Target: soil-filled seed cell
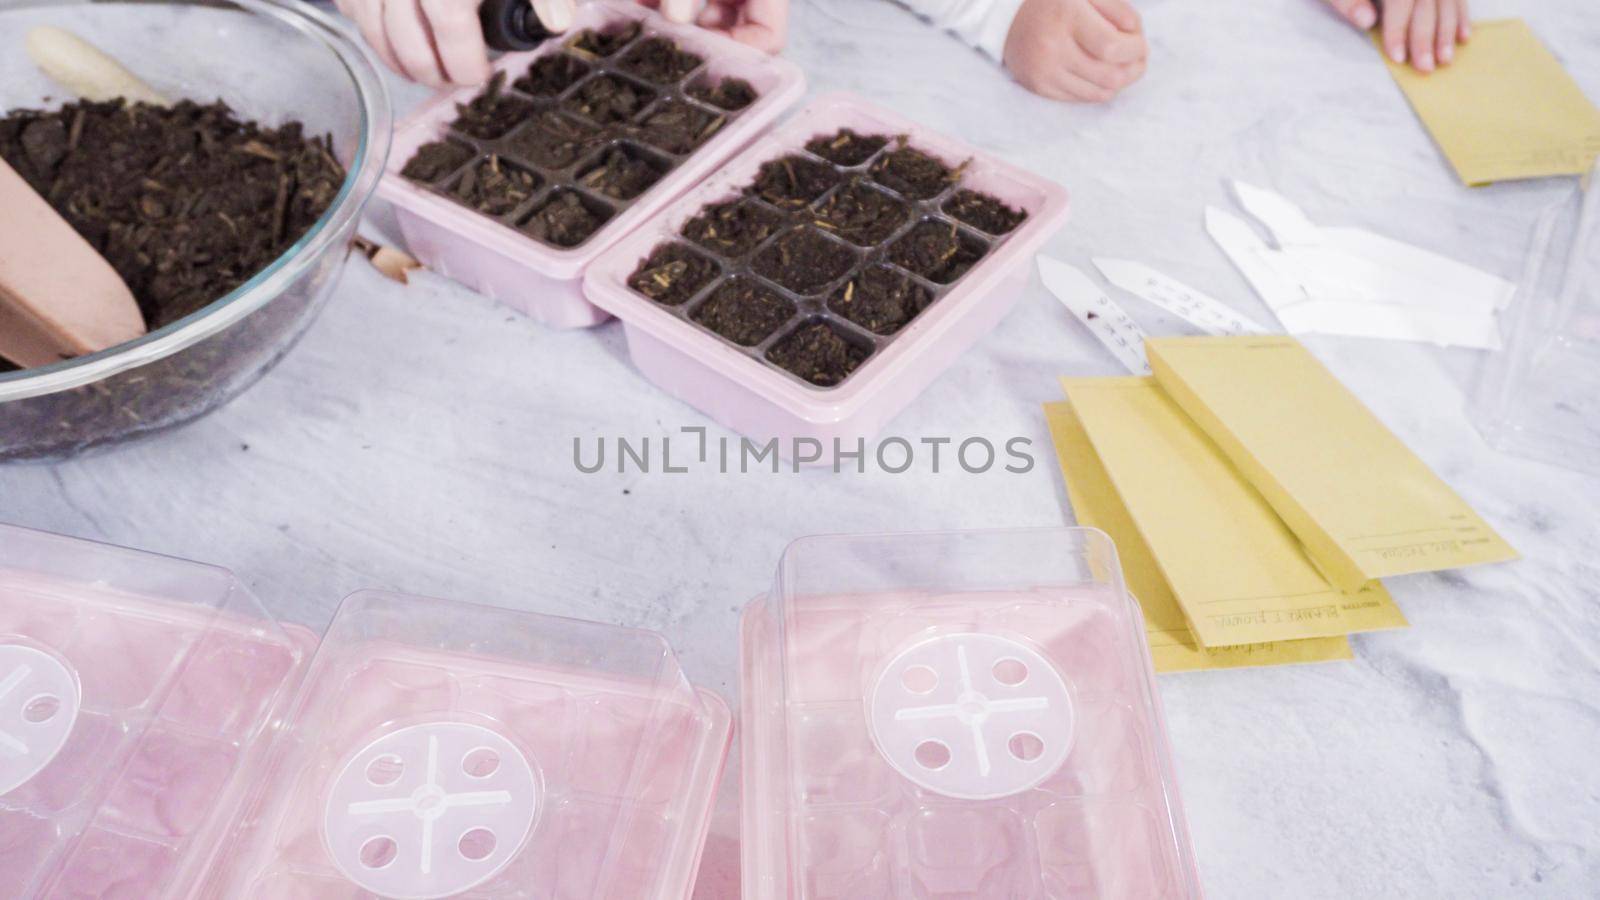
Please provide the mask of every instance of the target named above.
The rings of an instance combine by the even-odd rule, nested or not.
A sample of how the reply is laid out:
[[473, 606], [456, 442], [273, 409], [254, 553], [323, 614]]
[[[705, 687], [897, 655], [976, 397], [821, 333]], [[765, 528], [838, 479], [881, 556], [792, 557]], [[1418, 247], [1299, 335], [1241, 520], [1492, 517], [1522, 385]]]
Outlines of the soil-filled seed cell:
[[890, 247], [889, 258], [891, 262], [940, 284], [950, 284], [960, 278], [983, 256], [987, 248], [980, 242], [961, 233], [955, 223], [928, 219], [919, 223]]
[[804, 226], [794, 229], [761, 250], [753, 260], [752, 268], [755, 272], [796, 293], [807, 294], [816, 292], [849, 272], [856, 260], [855, 254], [845, 246], [824, 236], [814, 228]]
[[697, 68], [704, 61], [702, 57], [680, 48], [672, 40], [661, 37], [652, 37], [639, 42], [621, 58], [617, 68], [653, 83], [668, 85], [677, 83]]
[[1027, 218], [1027, 212], [1009, 206], [993, 196], [968, 189], [964, 189], [956, 192], [943, 206], [944, 212], [961, 221], [988, 234], [997, 236], [1008, 234]]
[[592, 78], [578, 86], [572, 95], [563, 102], [565, 108], [600, 125], [610, 125], [629, 121], [656, 97], [653, 91], [614, 75], [606, 74]]
[[521, 230], [538, 240], [562, 248], [575, 247], [587, 240], [610, 218], [611, 211], [597, 203], [588, 201], [575, 191], [563, 190], [555, 192], [520, 225]]
[[715, 135], [726, 121], [726, 117], [677, 100], [668, 100], [651, 109], [639, 123], [636, 132], [640, 140], [667, 152], [678, 155], [687, 154]]
[[467, 104], [458, 105], [458, 118], [449, 125], [455, 131], [486, 140], [500, 138], [534, 113], [534, 106], [526, 101], [504, 93], [505, 72], [498, 72], [484, 91]]
[[712, 260], [684, 244], [668, 243], [656, 247], [648, 258], [641, 262], [628, 279], [629, 287], [662, 305], [677, 306], [687, 301], [713, 280], [719, 273], [719, 267]]
[[587, 75], [592, 69], [591, 65], [576, 57], [562, 52], [543, 56], [535, 60], [524, 75], [512, 84], [518, 90], [536, 97], [553, 97], [561, 93]]
[[[578, 247], [631, 203], [648, 193], [680, 163], [714, 137], [741, 109], [756, 101], [757, 93], [747, 81], [700, 74], [706, 59], [661, 36], [646, 34], [641, 23], [633, 22], [579, 32], [531, 61], [520, 75], [498, 72], [471, 101], [456, 106], [457, 114], [435, 141], [421, 145], [400, 171], [403, 178], [448, 193], [461, 203], [494, 218], [516, 215], [515, 227], [536, 240], [560, 248]], [[747, 254], [783, 224], [768, 210], [733, 214], [725, 221], [704, 220], [690, 236], [713, 254]], [[704, 95], [727, 110], [710, 109], [688, 98], [688, 82], [715, 89]]]
[[597, 57], [607, 57], [611, 56], [638, 36], [642, 28], [641, 23], [634, 22], [608, 29], [588, 29], [569, 40], [569, 47]]
[[542, 183], [538, 176], [520, 167], [505, 162], [497, 156], [492, 155], [464, 171], [451, 192], [453, 197], [462, 203], [492, 217], [504, 216], [533, 196]]
[[682, 227], [683, 236], [729, 259], [743, 256], [777, 231], [783, 220], [776, 214], [750, 201], [731, 200], [707, 206]]
[[596, 163], [578, 176], [578, 182], [586, 188], [619, 200], [631, 200], [655, 184], [667, 172], [667, 167], [636, 148], [624, 145], [608, 149]]
[[693, 98], [728, 111], [739, 111], [753, 104], [758, 96], [757, 92], [749, 82], [743, 79], [734, 77], [726, 77], [719, 79], [702, 77], [688, 87], [687, 92]]
[[832, 293], [828, 302], [829, 309], [853, 322], [879, 335], [893, 335], [930, 305], [934, 299], [932, 291], [909, 276], [886, 267], [874, 266], [858, 274]]
[[754, 346], [772, 334], [796, 313], [793, 303], [767, 288], [747, 279], [733, 278], [721, 284], [693, 310], [690, 317], [705, 327], [727, 339], [742, 346]]
[[859, 179], [824, 199], [812, 208], [812, 223], [858, 246], [871, 247], [883, 242], [908, 221], [911, 215], [908, 206]]
[[931, 199], [939, 194], [959, 178], [959, 170], [952, 169], [939, 159], [903, 143], [878, 159], [870, 168], [874, 180], [912, 199], [919, 200]]
[[599, 127], [551, 110], [546, 110], [508, 137], [508, 147], [511, 153], [524, 158], [536, 165], [552, 169], [561, 169], [573, 164], [606, 140]]
[[881, 135], [861, 135], [849, 128], [844, 128], [831, 135], [817, 135], [804, 146], [808, 152], [841, 166], [850, 167], [861, 165], [886, 145], [891, 138]]
[[427, 184], [438, 182], [451, 174], [476, 155], [475, 150], [451, 141], [440, 140], [421, 145], [400, 173], [409, 180]]
[[780, 340], [767, 351], [767, 360], [817, 386], [832, 387], [844, 381], [867, 357], [870, 351], [851, 342], [825, 321], [813, 321], [802, 326]]
[[806, 157], [792, 154], [763, 163], [750, 189], [752, 193], [775, 206], [786, 209], [799, 208], [818, 198], [839, 182], [840, 177], [833, 167]]

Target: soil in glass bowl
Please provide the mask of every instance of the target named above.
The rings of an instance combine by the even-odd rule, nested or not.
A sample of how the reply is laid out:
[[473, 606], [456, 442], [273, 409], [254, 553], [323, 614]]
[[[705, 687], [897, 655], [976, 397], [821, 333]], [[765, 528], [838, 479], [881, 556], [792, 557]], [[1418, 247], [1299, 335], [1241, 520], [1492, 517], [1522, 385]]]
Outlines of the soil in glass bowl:
[[184, 101], [165, 107], [111, 101], [71, 103], [53, 111], [15, 110], [0, 119], [0, 155], [81, 235], [111, 264], [135, 296], [149, 329], [157, 329], [211, 304], [272, 263], [309, 230], [337, 196], [346, 173], [332, 152], [331, 139], [307, 137], [299, 121], [271, 129], [238, 118], [225, 104]]

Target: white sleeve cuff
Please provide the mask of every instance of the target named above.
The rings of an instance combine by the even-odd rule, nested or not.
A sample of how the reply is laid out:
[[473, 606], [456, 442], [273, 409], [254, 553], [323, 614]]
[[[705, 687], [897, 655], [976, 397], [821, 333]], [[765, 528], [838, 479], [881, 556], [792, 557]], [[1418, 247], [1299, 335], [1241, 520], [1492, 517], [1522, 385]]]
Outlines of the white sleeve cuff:
[[1024, 0], [900, 0], [902, 4], [926, 18], [936, 27], [948, 30], [965, 42], [977, 48], [999, 62], [1003, 62], [1005, 44], [1012, 24]]
[[990, 7], [974, 33], [963, 38], [998, 62], [1004, 62], [1004, 52], [1011, 25], [1025, 0], [996, 0]]

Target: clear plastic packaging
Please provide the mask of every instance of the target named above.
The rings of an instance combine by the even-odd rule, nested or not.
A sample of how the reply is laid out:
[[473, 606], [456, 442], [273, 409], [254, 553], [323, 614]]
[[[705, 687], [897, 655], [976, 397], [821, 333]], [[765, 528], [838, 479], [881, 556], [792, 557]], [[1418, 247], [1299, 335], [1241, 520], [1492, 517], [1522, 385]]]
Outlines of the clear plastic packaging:
[[234, 576], [221, 569], [9, 526], [0, 526], [0, 897], [186, 897], [198, 882], [255, 774], [310, 655], [313, 635], [276, 626]]
[[[1058, 185], [848, 94], [821, 96], [599, 258], [585, 278], [588, 299], [623, 320], [631, 359], [649, 380], [728, 427], [760, 443], [776, 438], [785, 456], [797, 438], [817, 439], [831, 462], [834, 439], [847, 451], [877, 432], [962, 353], [994, 327], [1020, 298], [1034, 252], [1064, 223], [1068, 210], [1067, 192]], [[765, 163], [793, 155], [835, 170], [835, 187], [801, 209], [782, 211], [751, 197], [743, 201], [786, 221], [765, 242], [734, 258], [716, 258], [717, 276], [681, 305], [660, 304], [630, 288], [628, 279], [659, 244], [685, 243], [680, 231], [705, 206], [741, 196]], [[906, 208], [900, 227], [865, 246], [851, 246], [849, 270], [801, 294], [751, 274], [751, 265], [797, 229], [807, 231], [806, 217], [839, 192], [862, 187]], [[844, 128], [861, 135], [904, 136], [908, 147], [939, 158], [959, 176], [936, 195], [918, 198], [892, 190], [872, 175], [876, 163], [900, 145], [893, 139], [872, 155], [846, 165], [813, 156], [804, 146], [814, 138], [835, 135]], [[718, 287], [733, 281], [753, 282], [783, 298], [794, 310], [785, 323], [751, 346], [740, 346], [699, 324], [696, 312], [714, 299]], [[891, 333], [879, 333], [840, 314], [835, 294], [870, 269], [908, 280], [929, 298], [925, 307]], [[836, 386], [817, 386], [774, 364], [770, 351], [819, 322], [865, 356], [858, 366]], [[944, 281], [897, 267], [893, 248], [912, 231], [931, 224], [958, 234], [961, 249], [977, 256], [964, 273]], [[970, 189], [988, 194], [1028, 216], [1005, 234], [987, 234], [949, 214], [956, 192]], [[709, 257], [714, 255], [702, 245], [691, 248]]]
[[746, 897], [891, 898], [937, 896], [1198, 898], [1200, 891], [1139, 610], [1124, 588], [1113, 544], [1103, 533], [1088, 529], [1034, 530], [805, 538], [785, 551], [772, 592], [747, 606], [742, 625], [743, 890]]
[[346, 598], [324, 638], [265, 772], [208, 888], [215, 896], [321, 898], [382, 896], [396, 898], [685, 898], [691, 892], [730, 738], [731, 714], [718, 696], [690, 687], [663, 638], [651, 632], [426, 598], [367, 592]]
[[[616, 79], [653, 99], [628, 123], [631, 133], [671, 104], [722, 120], [720, 128], [701, 145], [675, 153], [615, 132], [578, 158], [552, 167], [519, 150], [519, 135], [532, 122], [490, 140], [450, 130], [458, 105], [471, 101], [483, 88], [463, 87], [435, 97], [399, 124], [379, 195], [392, 202], [409, 250], [428, 267], [554, 327], [581, 327], [597, 324], [610, 316], [586, 302], [580, 285], [583, 271], [603, 250], [705, 176], [774, 121], [804, 90], [804, 78], [798, 67], [702, 29], [675, 24], [636, 3], [599, 0], [581, 6], [569, 34], [576, 35], [588, 29], [614, 31], [636, 22], [644, 24], [640, 35], [606, 56], [574, 55], [565, 41], [551, 40], [536, 50], [502, 57], [495, 67], [513, 81], [536, 60], [561, 53], [572, 57], [584, 74], [557, 94], [539, 98], [507, 84], [506, 97], [569, 121], [593, 124], [571, 110], [571, 102], [594, 80]], [[532, 196], [497, 220], [454, 201], [445, 193], [492, 153], [534, 174], [538, 185]], [[585, 205], [606, 217], [605, 224], [577, 247], [562, 248], [543, 243], [517, 229], [530, 215], [564, 193], [576, 193]], [[619, 149], [651, 160], [666, 172], [639, 196], [621, 199], [592, 190], [583, 180], [609, 152]], [[667, 84], [643, 79], [621, 67], [633, 49], [659, 35], [704, 58], [705, 63]], [[421, 145], [446, 138], [471, 151], [471, 156], [431, 186], [411, 182], [399, 174]], [[726, 111], [687, 94], [691, 86], [728, 77], [749, 81], [758, 95], [748, 107]]]
[[1600, 179], [1599, 164], [1583, 186], [1571, 198], [1542, 217], [1537, 226], [1528, 260], [1512, 307], [1505, 349], [1488, 357], [1475, 398], [1474, 419], [1488, 441], [1501, 450], [1591, 472], [1600, 472]]

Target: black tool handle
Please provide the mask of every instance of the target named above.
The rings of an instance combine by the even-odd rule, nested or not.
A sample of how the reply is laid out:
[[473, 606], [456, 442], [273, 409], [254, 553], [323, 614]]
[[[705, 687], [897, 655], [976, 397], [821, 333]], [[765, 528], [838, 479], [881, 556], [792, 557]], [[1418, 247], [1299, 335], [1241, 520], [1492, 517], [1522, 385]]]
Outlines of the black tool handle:
[[509, 52], [531, 50], [553, 34], [543, 24], [533, 10], [529, 0], [484, 0], [479, 8], [479, 16], [487, 44], [495, 50]]

